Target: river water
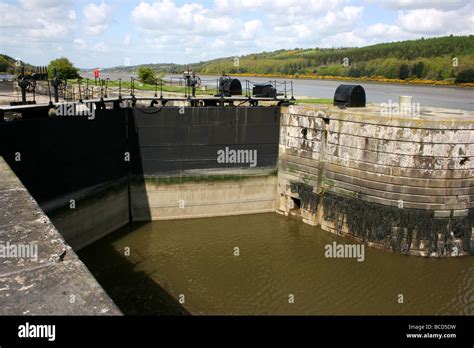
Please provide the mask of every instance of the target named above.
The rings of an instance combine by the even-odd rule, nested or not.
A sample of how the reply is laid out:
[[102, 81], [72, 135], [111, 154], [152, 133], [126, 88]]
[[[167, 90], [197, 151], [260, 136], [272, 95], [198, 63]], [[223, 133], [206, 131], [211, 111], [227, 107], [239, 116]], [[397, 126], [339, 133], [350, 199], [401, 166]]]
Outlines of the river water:
[[296, 219], [269, 213], [251, 215], [149, 222], [131, 224], [83, 249], [78, 254], [108, 293], [125, 314], [291, 314], [312, 315], [427, 314], [474, 314], [474, 257], [439, 259], [403, 256], [388, 251], [365, 247], [365, 261], [359, 262], [354, 258], [325, 258], [325, 244], [354, 242], [324, 231], [317, 227], [307, 225]]

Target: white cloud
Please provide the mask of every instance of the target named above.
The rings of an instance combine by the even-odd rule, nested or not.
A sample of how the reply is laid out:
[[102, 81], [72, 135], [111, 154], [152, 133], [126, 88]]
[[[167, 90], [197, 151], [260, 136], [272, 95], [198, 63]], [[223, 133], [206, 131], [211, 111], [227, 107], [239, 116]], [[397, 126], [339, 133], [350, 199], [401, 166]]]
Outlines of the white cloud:
[[129, 34], [125, 35], [125, 36], [123, 40], [123, 45], [126, 46], [130, 46], [131, 40], [131, 38]]
[[172, 0], [158, 0], [151, 4], [147, 2], [142, 2], [132, 10], [131, 17], [132, 21], [138, 29], [150, 32], [154, 32], [169, 33], [171, 30], [177, 34], [184, 33], [188, 33], [204, 35], [219, 35], [234, 31], [240, 27], [240, 21], [233, 18], [227, 15], [218, 15], [217, 13], [205, 8], [200, 4], [194, 3], [188, 3], [178, 7]]
[[[32, 26], [44, 31], [46, 27], [52, 27], [55, 25], [61, 25], [66, 18], [67, 15], [66, 8], [69, 1], [53, 0], [45, 0], [44, 2], [39, 0], [22, 0], [19, 5], [16, 5], [0, 2], [0, 27], [18, 27], [27, 30], [31, 29]], [[34, 35], [38, 37], [44, 36], [43, 34]]]
[[265, 4], [265, 0], [242, 0], [238, 1], [232, 0], [214, 0], [214, 7], [217, 12], [225, 13], [234, 12], [241, 12], [245, 11], [246, 12], [254, 10], [258, 10]]
[[38, 18], [33, 22], [28, 31], [29, 37], [33, 39], [55, 39], [60, 38], [65, 36], [67, 31], [64, 26], [58, 23], [53, 22], [49, 22], [40, 18]]
[[300, 23], [305, 23], [319, 17], [325, 15], [328, 11], [332, 10], [336, 11], [344, 7], [345, 0], [332, 0], [328, 1], [316, 0], [309, 0], [305, 1], [297, 0], [265, 0], [265, 7], [263, 10], [273, 26], [285, 26]]
[[85, 26], [85, 34], [93, 36], [101, 34], [106, 30], [108, 26], [107, 24], [102, 24], [104, 25]]
[[73, 40], [74, 46], [77, 49], [81, 50], [87, 47], [85, 40], [80, 38], [77, 38]]
[[373, 44], [382, 42], [393, 41], [397, 41], [413, 39], [419, 38], [418, 34], [409, 33], [402, 30], [399, 26], [382, 23], [377, 23], [362, 29], [356, 30], [357, 35], [362, 38], [366, 40], [366, 44]]
[[93, 46], [93, 49], [95, 52], [104, 53], [109, 51], [109, 47], [102, 42], [98, 43]]
[[209, 44], [209, 48], [217, 50], [220, 50], [226, 47], [227, 46], [227, 42], [221, 38], [217, 37], [214, 41]]
[[405, 12], [401, 12], [398, 17], [397, 22], [400, 28], [408, 32], [423, 35], [446, 34], [450, 33], [463, 34], [471, 34], [473, 31], [473, 24], [472, 11], [470, 16], [466, 16], [464, 11], [445, 11], [434, 9], [418, 9]]
[[369, 0], [365, 3], [372, 4], [379, 4], [389, 8], [398, 10], [409, 9], [438, 9], [449, 10], [458, 9], [463, 7], [470, 3], [470, 0], [422, 0], [424, 1], [416, 0]]
[[68, 4], [69, 3], [71, 3], [71, 1], [65, 0], [21, 0], [20, 2], [23, 8], [27, 9], [28, 10], [49, 9], [61, 8]]
[[0, 28], [13, 27], [20, 27], [24, 26], [25, 22], [25, 18], [24, 13], [19, 7], [5, 3], [0, 3]]
[[40, 18], [49, 22], [57, 21], [61, 22], [65, 20], [69, 15], [68, 10], [73, 4], [72, 0], [21, 0], [20, 5], [23, 11], [28, 12], [24, 15], [30, 14], [34, 17], [29, 18]]
[[68, 18], [73, 21], [76, 19], [76, 12], [74, 10], [70, 10], [68, 14]]
[[110, 17], [111, 7], [104, 3], [102, 3], [99, 5], [92, 3], [88, 3], [83, 9], [84, 22], [83, 24], [86, 34], [91, 35], [98, 35], [104, 32], [108, 28], [108, 24]]
[[363, 11], [362, 7], [347, 6], [349, 7], [345, 7], [340, 11], [329, 11], [325, 16], [320, 19], [315, 21], [318, 29], [319, 30], [326, 33], [330, 32], [332, 33], [343, 32], [347, 30], [351, 30], [357, 23], [361, 18]]
[[[275, 34], [273, 40], [282, 47], [310, 47], [315, 45], [319, 46], [326, 45], [329, 41], [328, 37], [342, 33], [353, 32], [357, 28], [362, 16], [363, 11], [363, 7], [346, 6], [339, 10], [330, 10], [317, 17], [311, 17], [304, 21], [296, 21], [288, 25], [278, 25], [273, 28]], [[354, 41], [351, 46], [355, 45]]]
[[253, 38], [261, 32], [263, 25], [262, 21], [258, 19], [254, 19], [256, 20], [251, 20], [244, 23], [243, 28], [243, 38], [247, 39], [251, 39]]

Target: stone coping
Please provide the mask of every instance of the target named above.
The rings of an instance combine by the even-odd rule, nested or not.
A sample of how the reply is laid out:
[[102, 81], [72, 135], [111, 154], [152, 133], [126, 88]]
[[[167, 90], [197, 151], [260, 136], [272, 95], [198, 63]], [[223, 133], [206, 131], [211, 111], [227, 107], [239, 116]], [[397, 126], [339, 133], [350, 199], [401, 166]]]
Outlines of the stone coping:
[[0, 156], [0, 200], [2, 209], [0, 209], [0, 315], [121, 315], [120, 311], [72, 249], [65, 242], [61, 235], [30, 194], [4, 160]]

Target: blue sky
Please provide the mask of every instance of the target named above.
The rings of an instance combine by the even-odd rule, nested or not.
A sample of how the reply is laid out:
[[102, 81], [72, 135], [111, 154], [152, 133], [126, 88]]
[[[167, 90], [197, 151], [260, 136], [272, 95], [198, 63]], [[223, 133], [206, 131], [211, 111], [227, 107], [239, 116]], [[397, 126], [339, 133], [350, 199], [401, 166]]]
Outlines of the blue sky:
[[473, 0], [430, 1], [426, 0], [231, 0], [98, 0], [9, 0], [0, 2], [0, 52], [36, 65], [46, 65], [51, 60], [65, 55], [78, 67], [105, 67], [169, 62], [187, 63], [227, 56], [237, 56], [250, 53], [294, 48], [363, 46], [383, 42], [449, 35], [469, 35], [474, 33], [473, 12]]

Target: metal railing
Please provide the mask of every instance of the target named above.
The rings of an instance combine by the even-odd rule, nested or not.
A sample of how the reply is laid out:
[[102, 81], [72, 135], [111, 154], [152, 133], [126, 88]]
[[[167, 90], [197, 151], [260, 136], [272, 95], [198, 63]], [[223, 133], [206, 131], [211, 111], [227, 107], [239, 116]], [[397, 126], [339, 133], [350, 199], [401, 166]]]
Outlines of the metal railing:
[[[11, 81], [0, 81], [0, 97], [15, 99], [12, 105], [23, 104], [35, 104], [37, 96], [46, 96], [50, 103], [62, 101], [81, 101], [85, 99], [102, 99], [112, 97], [135, 96], [146, 97], [163, 98], [165, 94], [183, 95], [187, 98], [195, 97], [197, 91], [200, 96], [220, 96], [220, 78], [212, 79], [199, 79], [199, 85], [191, 85], [185, 78], [177, 77], [161, 78], [155, 79], [153, 84], [146, 84], [131, 76], [130, 80], [112, 80], [108, 78], [92, 80], [87, 78], [73, 80], [47, 79], [43, 81], [35, 81], [34, 86], [28, 85], [24, 80], [18, 79]], [[242, 95], [249, 99], [253, 97], [252, 92], [254, 87], [260, 85], [270, 85], [275, 89], [274, 99], [280, 96], [286, 99], [290, 96], [294, 100], [293, 81], [281, 81], [271, 80], [264, 82], [257, 82], [246, 79]]]

